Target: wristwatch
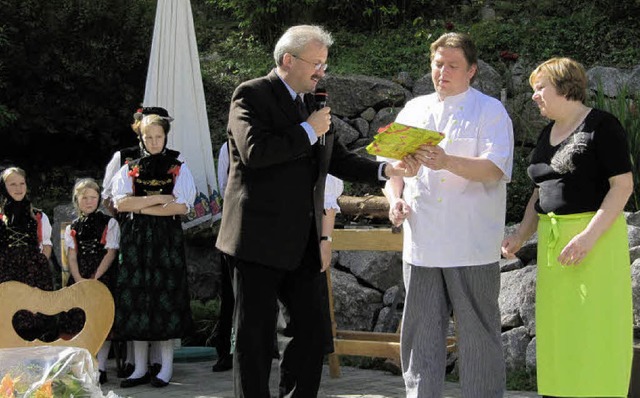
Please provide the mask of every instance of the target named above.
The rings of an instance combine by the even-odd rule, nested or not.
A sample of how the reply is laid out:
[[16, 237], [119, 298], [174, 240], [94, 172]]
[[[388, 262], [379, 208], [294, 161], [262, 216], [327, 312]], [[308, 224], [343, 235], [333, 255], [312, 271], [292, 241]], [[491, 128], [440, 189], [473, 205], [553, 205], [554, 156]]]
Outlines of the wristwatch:
[[325, 240], [330, 242], [334, 241], [333, 240], [331, 236], [321, 236], [320, 239], [320, 241], [325, 241]]

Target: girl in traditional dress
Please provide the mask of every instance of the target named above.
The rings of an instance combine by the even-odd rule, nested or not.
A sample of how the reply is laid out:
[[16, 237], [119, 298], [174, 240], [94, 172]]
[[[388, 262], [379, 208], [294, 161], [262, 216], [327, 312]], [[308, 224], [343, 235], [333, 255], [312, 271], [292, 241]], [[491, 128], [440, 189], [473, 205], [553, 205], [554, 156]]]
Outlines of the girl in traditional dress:
[[[126, 213], [118, 214], [114, 207], [112, 187], [114, 178], [120, 168], [132, 160], [139, 158], [143, 155], [143, 151], [142, 144], [139, 139], [139, 120], [146, 115], [156, 114], [171, 122], [172, 118], [169, 115], [167, 110], [161, 107], [143, 107], [138, 109], [134, 115], [136, 122], [132, 125], [132, 129], [138, 138], [138, 144], [130, 147], [124, 148], [114, 153], [106, 168], [103, 180], [103, 185], [102, 198], [104, 207], [120, 221], [122, 217], [126, 217]], [[129, 377], [132, 373], [134, 369], [133, 343], [129, 340], [126, 344], [126, 357], [123, 362], [122, 366], [118, 368], [117, 377], [124, 378]], [[150, 369], [150, 374], [155, 376], [159, 372], [160, 366], [160, 356], [157, 344], [151, 344], [149, 355]], [[114, 349], [119, 350], [118, 344]], [[180, 157], [179, 160], [184, 161]]]
[[[116, 257], [119, 245], [120, 233], [119, 225], [115, 219], [98, 210], [100, 195], [100, 188], [93, 179], [87, 178], [77, 181], [73, 189], [73, 203], [79, 216], [65, 230], [65, 244], [67, 248], [70, 273], [69, 285], [88, 279], [97, 279], [106, 285], [114, 295], [117, 273], [117, 266], [112, 265]], [[100, 374], [99, 380], [102, 385], [107, 381], [106, 364], [111, 342], [107, 339], [97, 354], [98, 366]], [[84, 322], [84, 316], [79, 317], [71, 316], [70, 320], [72, 324], [67, 326], [77, 333], [81, 330]]]
[[633, 190], [632, 167], [626, 133], [618, 120], [612, 114], [585, 106], [587, 79], [583, 66], [570, 58], [553, 58], [539, 65], [532, 73], [529, 80], [534, 92], [533, 97], [542, 115], [552, 120], [540, 134], [527, 172], [536, 186], [517, 232], [504, 240], [502, 250], [506, 257], [512, 257], [537, 228], [538, 235], [536, 306], [537, 368], [538, 393], [546, 397], [627, 397], [631, 370], [633, 336], [632, 301], [628, 239], [623, 209]]
[[[18, 167], [10, 167], [2, 172], [0, 186], [0, 282], [11, 281], [17, 281], [44, 290], [53, 290], [53, 277], [48, 259], [52, 253], [51, 230], [51, 225], [46, 214], [32, 206], [27, 196], [26, 172]], [[13, 327], [23, 339], [31, 341], [38, 339], [45, 341], [52, 341], [58, 338], [54, 319], [39, 313], [34, 315], [27, 311], [18, 311], [13, 319]]]
[[[122, 230], [120, 265], [117, 286], [115, 332], [119, 338], [134, 341], [135, 368], [132, 375], [121, 382], [121, 387], [126, 388], [149, 382], [156, 387], [165, 387], [173, 375], [173, 339], [187, 336], [192, 328], [183, 233], [180, 216], [187, 214], [195, 199], [196, 190], [192, 175], [186, 164], [179, 159], [179, 153], [166, 148], [167, 135], [170, 129], [169, 118], [156, 115], [143, 115], [137, 123], [143, 145], [143, 156], [139, 159], [131, 161], [120, 169], [113, 182], [114, 202], [118, 212], [129, 212], [120, 225]], [[147, 373], [148, 340], [159, 342], [162, 362], [160, 372], [154, 377]]]

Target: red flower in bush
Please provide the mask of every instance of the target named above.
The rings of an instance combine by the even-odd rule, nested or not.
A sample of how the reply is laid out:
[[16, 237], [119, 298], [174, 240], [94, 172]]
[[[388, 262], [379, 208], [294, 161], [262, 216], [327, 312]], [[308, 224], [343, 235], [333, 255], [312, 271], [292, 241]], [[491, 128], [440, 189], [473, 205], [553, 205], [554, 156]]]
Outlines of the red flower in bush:
[[504, 50], [500, 52], [500, 56], [503, 60], [508, 61], [506, 60], [513, 61], [518, 60], [519, 56], [517, 53], [511, 52], [507, 50]]
[[453, 23], [449, 21], [450, 22], [446, 22], [444, 26], [446, 30], [450, 31], [454, 30], [455, 27]]

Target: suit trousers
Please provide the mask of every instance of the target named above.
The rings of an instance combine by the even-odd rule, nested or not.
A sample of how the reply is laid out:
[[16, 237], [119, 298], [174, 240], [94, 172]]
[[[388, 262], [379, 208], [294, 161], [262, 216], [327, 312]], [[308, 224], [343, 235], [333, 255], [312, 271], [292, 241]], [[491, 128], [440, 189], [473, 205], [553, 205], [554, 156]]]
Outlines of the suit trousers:
[[239, 398], [270, 398], [269, 383], [273, 349], [273, 341], [276, 324], [275, 315], [279, 299], [289, 317], [286, 329], [287, 341], [281, 349], [279, 398], [312, 398], [317, 396], [321, 377], [323, 357], [323, 324], [321, 288], [321, 278], [325, 278], [325, 273], [320, 273], [319, 248], [313, 237], [313, 233], [300, 266], [293, 270], [287, 270], [270, 267], [228, 256], [230, 263], [234, 269], [234, 289], [236, 293], [234, 320], [236, 337], [233, 364], [235, 396]]
[[498, 264], [448, 268], [434, 268], [414, 266], [405, 262], [403, 267], [406, 295], [401, 333], [401, 358], [403, 374], [408, 398], [441, 398], [443, 394], [446, 360], [446, 337], [451, 313], [453, 312], [456, 330], [460, 379], [463, 398], [497, 398], [503, 396], [505, 389], [505, 367], [501, 337], [501, 326], [498, 299], [500, 287], [500, 272]]
[[231, 355], [231, 341], [232, 325], [234, 306], [234, 295], [232, 283], [232, 277], [233, 273], [228, 262], [228, 256], [221, 254], [220, 292], [220, 312], [219, 319], [214, 332], [214, 343], [219, 358]]

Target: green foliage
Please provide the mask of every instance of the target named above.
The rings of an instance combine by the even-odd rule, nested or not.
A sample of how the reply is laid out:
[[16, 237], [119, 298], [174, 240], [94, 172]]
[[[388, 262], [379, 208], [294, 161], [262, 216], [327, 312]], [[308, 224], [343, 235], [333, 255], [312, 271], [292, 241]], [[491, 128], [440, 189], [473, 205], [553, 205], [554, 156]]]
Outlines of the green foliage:
[[0, 131], [5, 147], [11, 147], [12, 160], [17, 163], [37, 163], [42, 168], [61, 162], [81, 168], [103, 167], [114, 148], [121, 146], [122, 137], [133, 138], [128, 125], [133, 111], [142, 98], [152, 32], [155, 2], [148, 0], [111, 0], [97, 1], [53, 0], [49, 1], [29, 0], [18, 1], [0, 0], [0, 7], [3, 11], [0, 43], [3, 53], [3, 60], [0, 78]]
[[313, 11], [317, 8], [320, 2], [319, 0], [298, 0], [294, 1], [286, 0], [206, 0], [210, 4], [234, 17], [239, 23], [240, 29], [258, 37], [265, 43], [269, 45], [273, 45], [286, 26], [307, 22], [312, 23]]
[[[495, 63], [500, 60], [500, 52], [506, 50], [517, 53], [537, 62], [556, 56], [568, 56], [578, 60], [587, 66], [598, 64], [625, 66], [635, 65], [640, 55], [640, 37], [627, 33], [640, 27], [638, 20], [629, 16], [613, 20], [608, 15], [593, 7], [581, 7], [566, 15], [560, 12], [552, 15], [541, 14], [525, 10], [532, 2], [523, 2], [520, 8], [515, 9], [519, 14], [510, 17], [508, 13], [496, 20], [482, 21], [471, 25], [469, 31], [475, 40], [483, 60], [490, 63]], [[525, 17], [519, 15], [526, 12]]]
[[533, 191], [533, 185], [526, 172], [530, 159], [530, 148], [519, 147], [514, 149], [514, 154], [512, 176], [511, 182], [507, 186], [507, 197], [506, 220], [507, 224], [520, 222], [523, 216], [529, 199]]
[[436, 28], [410, 25], [396, 30], [382, 30], [374, 36], [368, 33], [355, 33], [344, 30], [334, 32], [335, 43], [330, 52], [330, 73], [341, 74], [362, 74], [386, 78], [394, 77], [401, 71], [409, 72], [413, 77], [420, 77], [429, 70], [429, 43], [442, 32]]
[[230, 99], [236, 86], [246, 80], [264, 75], [273, 67], [274, 63], [271, 53], [271, 49], [260, 43], [251, 35], [232, 29], [227, 26], [221, 26], [214, 35], [218, 41], [212, 40], [209, 49], [211, 57], [201, 60], [201, 67], [211, 133], [213, 148], [218, 149], [226, 138], [226, 129]]
[[524, 370], [512, 371], [507, 372], [506, 382], [506, 386], [507, 390], [526, 391], [537, 391], [537, 386], [536, 373], [528, 371], [523, 369]]
[[633, 212], [640, 210], [640, 173], [637, 171], [640, 170], [640, 112], [638, 108], [638, 101], [640, 98], [640, 92], [634, 93], [630, 93], [627, 87], [623, 86], [620, 90], [617, 99], [610, 99], [605, 97], [601, 88], [598, 91], [592, 102], [592, 106], [609, 112], [616, 116], [624, 128], [628, 137], [634, 182], [634, 190], [632, 195], [626, 206], [626, 210]]
[[184, 339], [183, 343], [186, 345], [205, 346], [211, 346], [213, 334], [219, 317], [220, 309], [220, 300], [217, 298], [203, 303], [201, 300], [191, 300], [190, 305], [194, 322], [196, 329], [193, 335]]
[[321, 24], [333, 29], [348, 26], [350, 31], [362, 31], [375, 32], [380, 29], [395, 28], [410, 22], [419, 17], [443, 16], [447, 14], [453, 14], [462, 1], [424, 0], [353, 0], [349, 1], [333, 0], [206, 0], [211, 5], [233, 17], [237, 20], [241, 29], [256, 36], [260, 41], [268, 45], [273, 45], [285, 28], [292, 25], [304, 23]]

